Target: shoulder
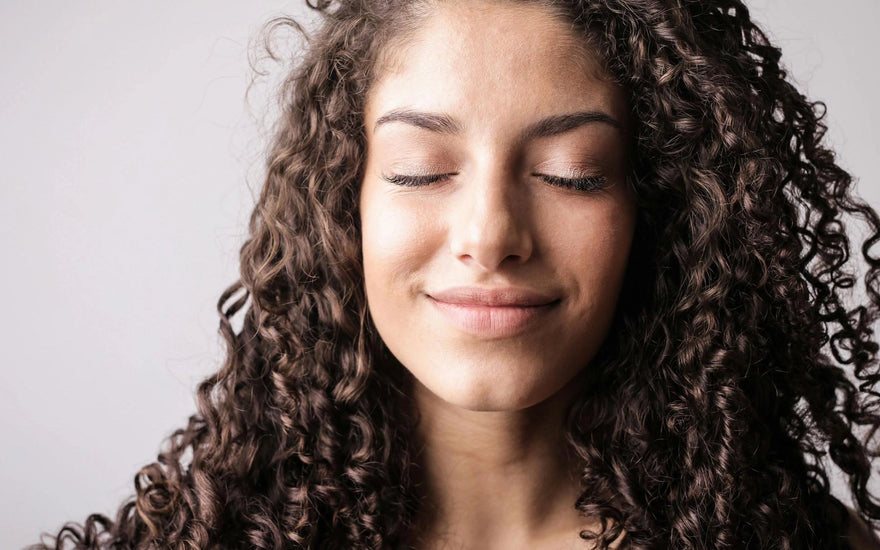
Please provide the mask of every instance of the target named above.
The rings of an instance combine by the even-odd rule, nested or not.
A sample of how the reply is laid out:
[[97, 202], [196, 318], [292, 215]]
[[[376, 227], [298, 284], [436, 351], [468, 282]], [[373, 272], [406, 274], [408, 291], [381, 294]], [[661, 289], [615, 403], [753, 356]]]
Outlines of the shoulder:
[[850, 517], [849, 528], [847, 534], [847, 539], [852, 550], [880, 550], [880, 538], [877, 533], [872, 531], [858, 516], [852, 508], [846, 507]]

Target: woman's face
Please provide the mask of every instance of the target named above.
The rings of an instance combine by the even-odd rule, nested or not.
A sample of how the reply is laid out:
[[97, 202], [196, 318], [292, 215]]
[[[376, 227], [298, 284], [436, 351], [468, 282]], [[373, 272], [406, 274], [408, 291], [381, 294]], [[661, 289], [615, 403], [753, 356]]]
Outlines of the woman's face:
[[447, 402], [472, 410], [515, 410], [534, 405], [555, 394], [590, 362], [604, 339], [613, 316], [635, 226], [635, 200], [625, 182], [627, 109], [623, 92], [605, 77], [596, 59], [585, 51], [565, 23], [537, 6], [476, 2], [442, 2], [403, 47], [396, 48], [367, 98], [364, 121], [368, 148], [360, 201], [365, 288], [371, 317], [387, 347], [424, 387]]

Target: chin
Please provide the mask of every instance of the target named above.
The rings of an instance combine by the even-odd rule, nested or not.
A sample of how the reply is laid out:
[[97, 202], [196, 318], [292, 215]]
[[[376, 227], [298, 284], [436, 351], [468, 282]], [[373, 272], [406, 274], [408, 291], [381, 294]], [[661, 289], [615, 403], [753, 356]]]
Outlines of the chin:
[[507, 395], [488, 395], [484, 394], [478, 395], [466, 394], [464, 395], [454, 395], [449, 398], [442, 398], [449, 403], [463, 409], [473, 411], [496, 412], [521, 410], [529, 407], [543, 400], [541, 399], [524, 399], [520, 397], [514, 397]]
[[429, 379], [420, 381], [423, 390], [429, 392], [436, 398], [462, 409], [474, 411], [514, 411], [528, 408], [547, 400], [558, 392], [559, 388], [547, 385], [547, 379], [542, 380], [540, 376], [529, 376], [517, 377], [506, 371], [502, 380], [492, 376], [477, 377], [465, 375], [457, 378]]

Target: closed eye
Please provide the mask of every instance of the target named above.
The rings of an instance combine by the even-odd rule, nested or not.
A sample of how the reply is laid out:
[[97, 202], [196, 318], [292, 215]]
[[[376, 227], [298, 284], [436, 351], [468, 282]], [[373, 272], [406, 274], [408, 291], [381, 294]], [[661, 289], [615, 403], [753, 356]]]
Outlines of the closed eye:
[[[597, 191], [605, 187], [607, 183], [607, 178], [603, 176], [593, 176], [574, 178], [568, 178], [546, 174], [533, 173], [532, 176], [537, 177], [550, 184], [559, 187], [567, 188], [585, 192]], [[408, 187], [416, 187], [423, 186], [445, 180], [458, 173], [443, 173], [439, 174], [410, 175], [402, 174], [394, 174], [382, 177], [388, 182], [397, 185]]]
[[415, 175], [394, 174], [382, 177], [387, 181], [393, 184], [410, 187], [414, 187], [426, 185], [443, 180], [454, 174], [437, 174]]
[[587, 192], [600, 190], [606, 186], [607, 178], [603, 176], [592, 176], [573, 178], [567, 178], [551, 175], [534, 173], [533, 176], [541, 179], [552, 185]]

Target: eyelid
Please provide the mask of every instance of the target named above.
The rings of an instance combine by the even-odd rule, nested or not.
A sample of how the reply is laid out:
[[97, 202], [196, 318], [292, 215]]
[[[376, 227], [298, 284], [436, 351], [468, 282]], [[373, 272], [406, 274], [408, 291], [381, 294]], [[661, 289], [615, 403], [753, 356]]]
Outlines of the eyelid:
[[398, 173], [388, 174], [382, 174], [382, 179], [396, 185], [407, 187], [415, 187], [427, 185], [444, 180], [451, 176], [457, 175], [457, 173], [412, 173], [402, 174]]
[[[608, 179], [603, 175], [590, 175], [571, 178], [548, 174], [536, 173], [530, 174], [551, 185], [584, 193], [592, 193], [601, 191], [607, 187]], [[458, 172], [451, 173], [421, 174], [383, 174], [382, 179], [394, 185], [405, 187], [424, 187], [447, 179], [458, 174]]]
[[[390, 177], [410, 176], [420, 178], [443, 175], [458, 175], [460, 172], [453, 170], [447, 170], [447, 167], [438, 165], [416, 165], [412, 166], [404, 165], [402, 166], [391, 166], [388, 171], [384, 171], [380, 173], [380, 177], [387, 180]], [[604, 175], [593, 167], [586, 169], [581, 169], [569, 167], [558, 167], [552, 168], [548, 165], [546, 169], [541, 170], [542, 165], [538, 165], [533, 172], [529, 173], [532, 177], [549, 176], [564, 179], [593, 179], [604, 178]]]
[[602, 172], [598, 170], [597, 163], [579, 162], [569, 162], [547, 161], [539, 164], [534, 167], [534, 173], [545, 174], [551, 174], [557, 177], [572, 179], [598, 177], [602, 176]]
[[432, 175], [440, 173], [450, 173], [455, 171], [450, 163], [425, 162], [413, 159], [415, 161], [409, 161], [395, 162], [389, 165], [387, 173], [394, 174], [405, 174], [417, 176], [421, 176]]
[[588, 193], [601, 191], [607, 187], [608, 181], [606, 177], [602, 175], [591, 175], [576, 177], [563, 177], [550, 174], [533, 173], [532, 176], [537, 177], [548, 183], [559, 187], [571, 189], [576, 191]]

